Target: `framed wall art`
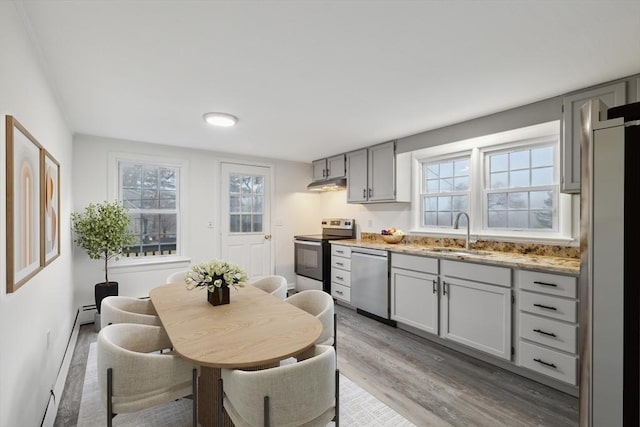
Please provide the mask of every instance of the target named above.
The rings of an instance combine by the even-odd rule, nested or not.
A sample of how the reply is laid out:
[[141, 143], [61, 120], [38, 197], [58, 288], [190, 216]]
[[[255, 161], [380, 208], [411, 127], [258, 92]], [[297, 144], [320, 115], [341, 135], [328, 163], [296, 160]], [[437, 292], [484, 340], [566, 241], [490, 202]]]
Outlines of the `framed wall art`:
[[38, 142], [13, 116], [6, 115], [6, 190], [7, 202], [6, 206], [7, 230], [6, 252], [7, 256], [7, 279], [6, 284], [8, 293], [14, 292], [36, 274], [43, 266], [42, 257], [41, 212], [42, 197], [41, 190], [42, 147]]
[[47, 150], [43, 149], [41, 174], [42, 178], [42, 199], [41, 231], [43, 235], [42, 253], [43, 265], [47, 265], [60, 255], [59, 221], [60, 215], [60, 168], [59, 164]]

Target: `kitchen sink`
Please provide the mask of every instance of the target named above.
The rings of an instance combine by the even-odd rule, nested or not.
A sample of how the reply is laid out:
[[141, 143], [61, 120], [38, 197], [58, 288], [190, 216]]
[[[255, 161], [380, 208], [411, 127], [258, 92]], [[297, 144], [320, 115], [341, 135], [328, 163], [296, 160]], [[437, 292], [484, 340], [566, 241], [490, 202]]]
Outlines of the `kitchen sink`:
[[446, 253], [454, 255], [489, 255], [493, 253], [491, 251], [487, 251], [470, 249], [459, 248], [439, 247], [431, 248], [425, 249], [426, 251], [442, 253]]

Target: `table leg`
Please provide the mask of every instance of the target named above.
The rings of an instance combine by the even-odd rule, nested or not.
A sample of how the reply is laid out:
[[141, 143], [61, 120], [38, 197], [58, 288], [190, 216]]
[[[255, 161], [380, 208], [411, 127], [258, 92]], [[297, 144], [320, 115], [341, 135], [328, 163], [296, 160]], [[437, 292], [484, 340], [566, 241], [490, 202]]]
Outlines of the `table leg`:
[[219, 393], [218, 392], [218, 381], [221, 376], [221, 372], [219, 368], [203, 367], [200, 368], [200, 376], [198, 382], [198, 418], [199, 424], [203, 427], [234, 427], [233, 423], [226, 413], [224, 413], [223, 426], [217, 426]]

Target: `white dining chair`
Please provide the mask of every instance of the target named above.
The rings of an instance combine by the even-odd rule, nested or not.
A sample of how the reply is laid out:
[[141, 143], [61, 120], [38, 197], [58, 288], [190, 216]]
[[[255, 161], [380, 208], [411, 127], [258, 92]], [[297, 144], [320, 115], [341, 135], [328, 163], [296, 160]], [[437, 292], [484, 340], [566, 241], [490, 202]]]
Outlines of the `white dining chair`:
[[285, 277], [278, 275], [271, 275], [269, 276], [262, 276], [259, 278], [248, 282], [249, 284], [258, 288], [284, 301], [287, 297], [287, 281]]
[[187, 396], [193, 399], [193, 425], [197, 427], [197, 389], [198, 367], [173, 353], [161, 354], [157, 351], [172, 346], [163, 328], [157, 326], [123, 323], [105, 326], [99, 333], [97, 340], [97, 358], [98, 382], [103, 400], [106, 404], [107, 414], [107, 426], [111, 427], [113, 418], [118, 414], [135, 412]]
[[325, 427], [331, 420], [339, 427], [339, 372], [337, 368], [335, 352], [332, 346], [315, 346], [307, 358], [292, 364], [254, 371], [222, 369], [218, 393], [218, 425], [222, 425], [223, 408], [236, 426], [256, 427], [261, 426], [279, 426], [286, 427], [303, 426], [307, 427], [320, 426]]
[[100, 326], [103, 328], [111, 324], [124, 323], [131, 323], [160, 326], [161, 324], [151, 300], [124, 296], [108, 296], [102, 300], [101, 307]]
[[331, 345], [337, 348], [336, 337], [336, 317], [334, 307], [334, 299], [327, 293], [320, 290], [305, 290], [294, 294], [285, 299], [285, 302], [289, 303], [303, 310], [319, 319], [323, 325], [323, 329], [322, 333], [315, 343], [319, 345]]
[[182, 270], [169, 274], [167, 277], [165, 281], [167, 284], [174, 283], [184, 283], [185, 281], [186, 275], [192, 270], [187, 269], [183, 270]]

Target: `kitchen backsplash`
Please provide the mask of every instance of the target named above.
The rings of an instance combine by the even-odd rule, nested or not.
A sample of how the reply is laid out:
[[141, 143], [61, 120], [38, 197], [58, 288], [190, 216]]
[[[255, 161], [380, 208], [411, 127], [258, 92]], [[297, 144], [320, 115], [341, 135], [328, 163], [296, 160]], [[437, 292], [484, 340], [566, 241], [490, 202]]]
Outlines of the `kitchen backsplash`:
[[[531, 243], [519, 243], [488, 241], [478, 240], [472, 244], [473, 249], [506, 252], [510, 252], [543, 256], [551, 256], [580, 259], [580, 247], [575, 247], [537, 244]], [[464, 239], [426, 237], [422, 236], [406, 235], [402, 241], [397, 245], [408, 244], [435, 247], [458, 247], [463, 248], [465, 243]], [[375, 233], [361, 232], [361, 240], [374, 241], [384, 243], [380, 234]]]

